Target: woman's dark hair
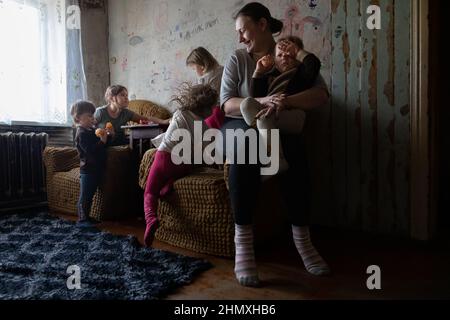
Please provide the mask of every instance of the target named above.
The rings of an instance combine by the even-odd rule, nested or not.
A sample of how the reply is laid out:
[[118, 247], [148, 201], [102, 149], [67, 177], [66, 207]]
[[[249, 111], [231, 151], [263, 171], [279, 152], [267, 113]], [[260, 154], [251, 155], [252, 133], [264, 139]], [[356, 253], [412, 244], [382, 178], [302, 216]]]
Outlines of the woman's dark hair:
[[72, 116], [75, 123], [77, 123], [80, 121], [78, 120], [81, 115], [86, 113], [93, 114], [95, 113], [96, 108], [93, 103], [92, 103], [88, 101], [76, 101], [71, 107], [71, 112], [70, 110], [71, 116]]
[[105, 95], [105, 99], [107, 103], [110, 103], [112, 98], [118, 95], [122, 92], [126, 90], [127, 90], [127, 88], [123, 86], [119, 85], [112, 85], [107, 88]]
[[288, 36], [283, 38], [282, 38], [277, 41], [277, 44], [282, 42], [284, 41], [288, 41], [294, 43], [298, 48], [299, 49], [303, 50], [304, 48], [304, 44], [302, 39], [296, 36]]
[[260, 3], [256, 2], [251, 2], [246, 5], [242, 8], [239, 11], [234, 17], [235, 21], [239, 16], [245, 16], [249, 17], [256, 23], [260, 21], [260, 19], [264, 18], [267, 20], [270, 30], [273, 34], [282, 32], [283, 26], [283, 22], [272, 17], [269, 9]]
[[217, 66], [219, 65], [217, 61], [208, 50], [203, 47], [199, 47], [195, 49], [188, 55], [188, 56], [186, 60], [186, 65], [193, 64], [195, 64], [201, 66], [205, 68], [205, 72], [208, 72], [213, 69]]
[[172, 98], [171, 102], [176, 102], [180, 105], [179, 109], [183, 111], [187, 110], [192, 112], [198, 116], [204, 118], [210, 114], [213, 106], [217, 103], [218, 97], [218, 92], [209, 85], [200, 84], [196, 85], [192, 85], [186, 82], [181, 84], [178, 95]]

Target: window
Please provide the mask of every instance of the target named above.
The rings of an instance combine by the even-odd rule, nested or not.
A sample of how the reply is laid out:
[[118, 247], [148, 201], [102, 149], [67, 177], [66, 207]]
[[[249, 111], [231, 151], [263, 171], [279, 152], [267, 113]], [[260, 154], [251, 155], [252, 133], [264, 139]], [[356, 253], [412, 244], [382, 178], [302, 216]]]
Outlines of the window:
[[[81, 54], [74, 54], [70, 51], [81, 52], [79, 37], [79, 30], [66, 30], [66, 4], [64, 0], [1, 0], [0, 5], [0, 40], [3, 44], [0, 53], [0, 121], [12, 124], [24, 122], [35, 122], [49, 124], [68, 124], [68, 96], [75, 97], [68, 87], [68, 73], [78, 75], [80, 84], [71, 85], [80, 91], [76, 97], [83, 100], [85, 90], [79, 90], [80, 86], [85, 88], [85, 81], [82, 63]], [[67, 59], [68, 53], [77, 59]]]

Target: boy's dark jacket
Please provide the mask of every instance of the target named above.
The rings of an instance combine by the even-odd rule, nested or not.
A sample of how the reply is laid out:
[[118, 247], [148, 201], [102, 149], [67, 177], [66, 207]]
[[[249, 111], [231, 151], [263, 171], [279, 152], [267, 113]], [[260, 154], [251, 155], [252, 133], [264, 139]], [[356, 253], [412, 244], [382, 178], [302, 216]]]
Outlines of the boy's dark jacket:
[[85, 174], [90, 174], [99, 173], [103, 170], [106, 160], [106, 146], [95, 134], [95, 129], [87, 129], [82, 127], [78, 127], [76, 133], [75, 142], [80, 158], [80, 173]]

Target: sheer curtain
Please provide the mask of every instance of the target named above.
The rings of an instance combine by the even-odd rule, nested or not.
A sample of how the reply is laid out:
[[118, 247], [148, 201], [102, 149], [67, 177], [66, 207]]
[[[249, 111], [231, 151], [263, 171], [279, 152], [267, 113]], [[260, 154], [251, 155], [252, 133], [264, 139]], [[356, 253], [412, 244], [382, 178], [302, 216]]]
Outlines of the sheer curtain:
[[35, 122], [49, 124], [60, 124], [64, 125], [69, 123], [69, 103], [79, 99], [86, 99], [86, 84], [81, 51], [81, 37], [79, 1], [67, 0], [0, 0], [0, 40], [3, 44], [0, 53], [0, 122], [11, 124], [26, 122]]

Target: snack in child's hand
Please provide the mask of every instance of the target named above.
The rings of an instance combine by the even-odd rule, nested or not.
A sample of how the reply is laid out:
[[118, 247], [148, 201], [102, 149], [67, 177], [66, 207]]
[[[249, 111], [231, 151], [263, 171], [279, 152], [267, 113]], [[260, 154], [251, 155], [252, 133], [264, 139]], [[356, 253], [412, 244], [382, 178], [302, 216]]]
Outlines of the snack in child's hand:
[[113, 126], [111, 122], [108, 122], [105, 127], [105, 129], [112, 130], [113, 128]]
[[105, 129], [98, 128], [95, 132], [96, 136], [100, 138], [106, 134], [106, 130]]

